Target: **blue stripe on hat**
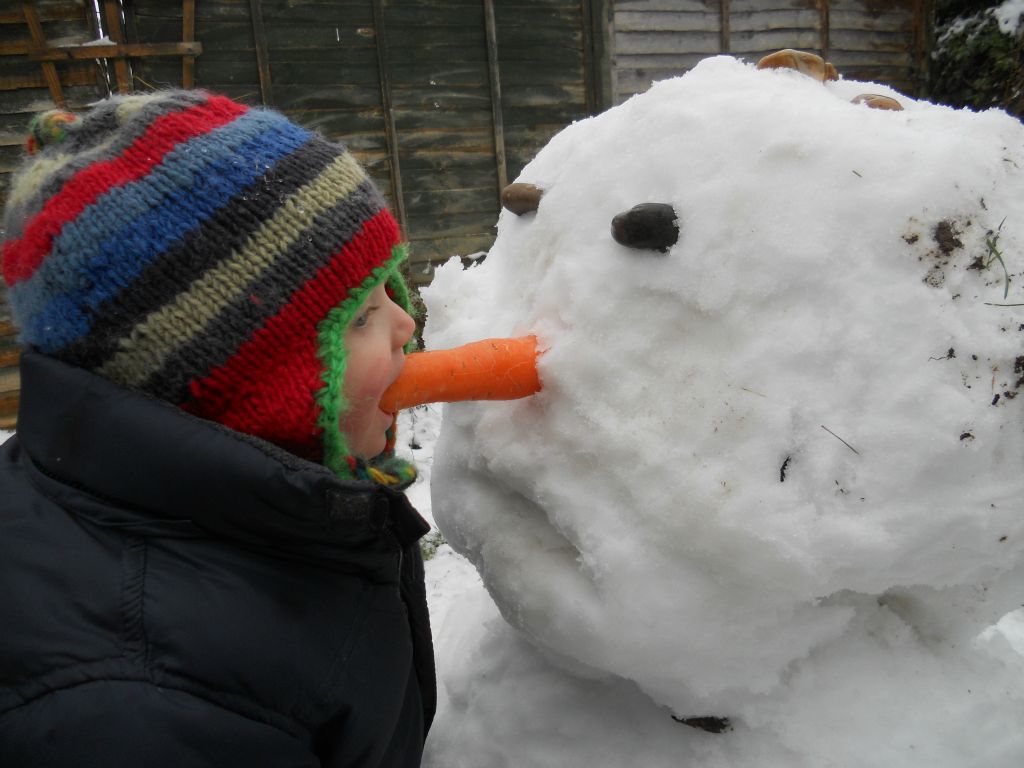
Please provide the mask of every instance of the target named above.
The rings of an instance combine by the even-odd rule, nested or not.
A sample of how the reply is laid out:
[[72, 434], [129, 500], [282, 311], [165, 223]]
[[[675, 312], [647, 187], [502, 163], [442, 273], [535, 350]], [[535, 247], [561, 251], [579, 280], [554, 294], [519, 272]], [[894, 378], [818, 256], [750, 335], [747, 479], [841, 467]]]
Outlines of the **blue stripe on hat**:
[[[179, 145], [146, 178], [110, 191], [64, 228], [51, 253], [31, 279], [12, 288], [30, 321], [22, 331], [25, 342], [38, 344], [44, 352], [53, 353], [91, 330], [93, 308], [130, 285], [147, 265], [190, 230], [201, 224], [280, 159], [308, 141], [312, 134], [275, 113], [253, 110], [227, 125]], [[99, 279], [82, 284], [82, 273], [96, 274]]]

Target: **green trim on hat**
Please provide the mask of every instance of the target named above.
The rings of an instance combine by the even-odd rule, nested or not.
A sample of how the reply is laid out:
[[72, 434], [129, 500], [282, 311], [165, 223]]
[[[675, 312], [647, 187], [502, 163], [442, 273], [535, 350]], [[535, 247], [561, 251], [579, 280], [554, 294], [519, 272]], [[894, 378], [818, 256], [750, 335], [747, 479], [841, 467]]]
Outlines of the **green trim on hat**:
[[[391, 256], [386, 263], [375, 269], [362, 284], [350, 292], [348, 298], [329, 312], [318, 328], [318, 355], [322, 363], [322, 378], [325, 384], [314, 396], [321, 409], [317, 424], [322, 429], [323, 464], [344, 479], [358, 479], [346, 438], [340, 428], [340, 418], [348, 406], [344, 393], [344, 385], [347, 351], [344, 345], [344, 336], [351, 322], [367, 297], [380, 283], [385, 282], [391, 289], [391, 298], [409, 314], [413, 315], [408, 289], [398, 269], [407, 256], [407, 249], [403, 243], [393, 247]], [[400, 461], [391, 456], [382, 455], [379, 459], [389, 462]], [[410, 351], [412, 341], [406, 351]], [[415, 475], [411, 465], [409, 469]]]

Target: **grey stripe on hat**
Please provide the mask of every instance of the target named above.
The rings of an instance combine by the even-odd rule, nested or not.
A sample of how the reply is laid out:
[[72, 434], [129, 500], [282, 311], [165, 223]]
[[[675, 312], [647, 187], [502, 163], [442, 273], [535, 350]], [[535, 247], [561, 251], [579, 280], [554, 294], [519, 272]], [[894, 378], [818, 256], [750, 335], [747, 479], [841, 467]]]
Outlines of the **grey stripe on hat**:
[[186, 292], [178, 295], [173, 301], [153, 312], [133, 328], [129, 336], [121, 341], [119, 352], [96, 371], [102, 375], [127, 386], [138, 387], [163, 366], [171, 353], [184, 345], [217, 317], [221, 309], [239, 296], [301, 236], [319, 214], [350, 194], [366, 178], [359, 165], [348, 152], [333, 161], [325, 170], [286, 202], [273, 217], [262, 224], [241, 249], [197, 278]]

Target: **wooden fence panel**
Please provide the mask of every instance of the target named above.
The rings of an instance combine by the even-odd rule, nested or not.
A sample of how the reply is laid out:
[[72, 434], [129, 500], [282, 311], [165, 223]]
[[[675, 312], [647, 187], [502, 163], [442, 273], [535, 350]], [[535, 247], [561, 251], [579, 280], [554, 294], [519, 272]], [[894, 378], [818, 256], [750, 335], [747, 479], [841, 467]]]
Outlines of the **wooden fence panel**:
[[795, 48], [825, 55], [845, 77], [883, 82], [910, 94], [922, 94], [927, 69], [926, 46], [930, 29], [930, 0], [618, 0], [614, 1], [616, 104], [647, 88], [653, 80], [683, 74], [706, 56], [724, 52], [752, 62], [781, 48]]

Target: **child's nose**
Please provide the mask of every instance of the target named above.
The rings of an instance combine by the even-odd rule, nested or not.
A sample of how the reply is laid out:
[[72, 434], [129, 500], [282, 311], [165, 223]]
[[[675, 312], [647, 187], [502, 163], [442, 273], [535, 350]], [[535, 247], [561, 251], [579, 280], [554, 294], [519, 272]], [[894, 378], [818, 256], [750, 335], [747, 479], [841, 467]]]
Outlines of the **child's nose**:
[[391, 300], [389, 309], [392, 314], [393, 347], [397, 349], [405, 346], [412, 337], [416, 327], [414, 319], [399, 305]]

